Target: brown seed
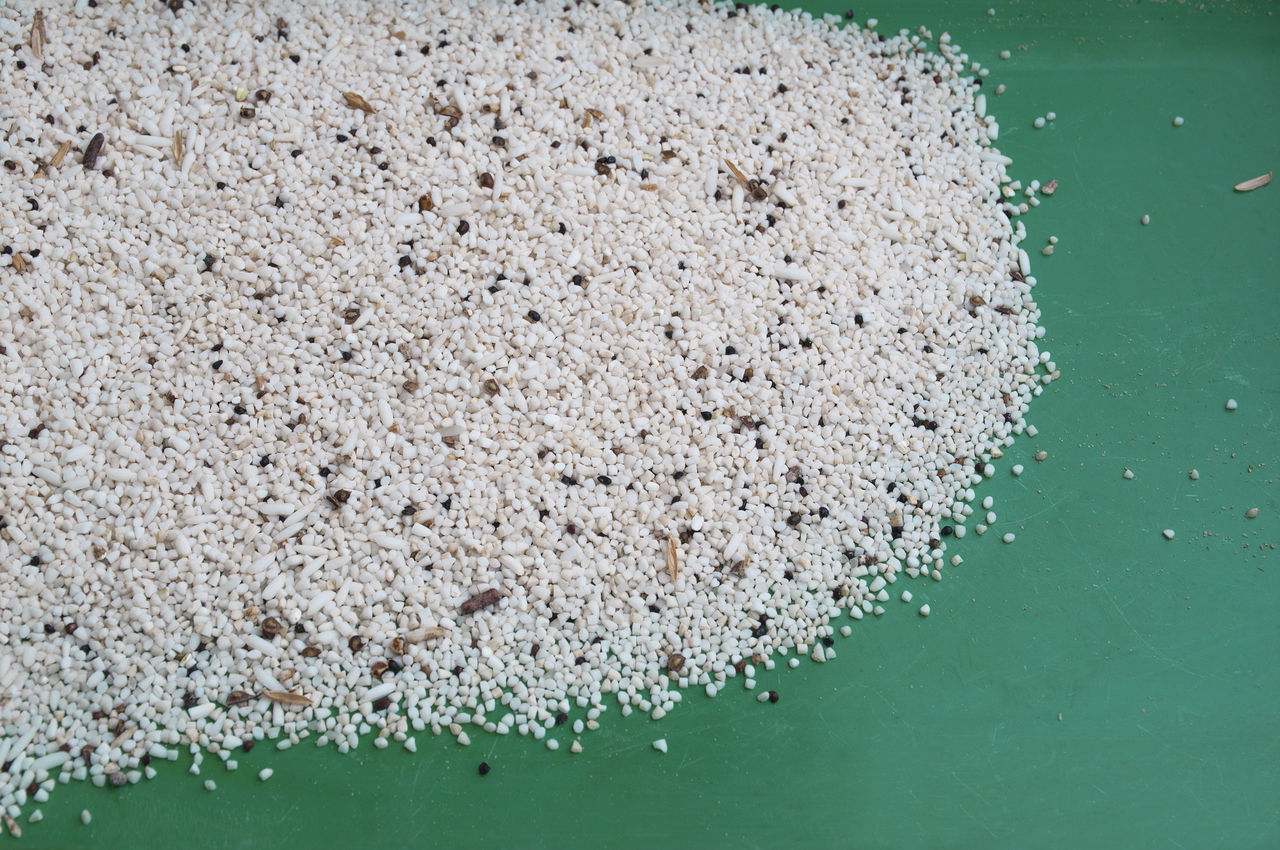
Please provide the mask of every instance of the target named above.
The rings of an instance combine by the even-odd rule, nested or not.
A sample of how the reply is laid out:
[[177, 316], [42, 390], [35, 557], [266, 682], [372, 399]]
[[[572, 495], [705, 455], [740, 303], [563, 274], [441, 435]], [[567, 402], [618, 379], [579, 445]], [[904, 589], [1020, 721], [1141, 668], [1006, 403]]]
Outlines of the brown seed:
[[357, 109], [369, 114], [373, 114], [376, 110], [361, 96], [353, 92], [343, 92], [343, 97], [347, 105], [352, 108]]
[[228, 707], [231, 707], [244, 704], [254, 699], [256, 695], [242, 690], [235, 690], [229, 694], [225, 702]]
[[279, 635], [284, 632], [284, 625], [277, 617], [266, 617], [261, 624], [261, 632], [263, 637], [271, 638]]
[[358, 652], [363, 648], [364, 644], [363, 638], [357, 635], [354, 635], [349, 638], [348, 643], [349, 649], [354, 652]]
[[667, 660], [667, 669], [673, 673], [679, 673], [686, 661], [685, 655], [677, 652], [670, 655]]
[[500, 391], [501, 388], [499, 384], [495, 379], [489, 378], [483, 382], [484, 389], [491, 395], [497, 395]]
[[313, 658], [318, 657], [321, 653], [320, 648], [315, 646], [306, 646], [301, 652], [302, 657], [307, 658]]
[[23, 272], [27, 269], [27, 264], [24, 258], [19, 254], [13, 254], [12, 264], [14, 269], [19, 272]]
[[381, 678], [389, 669], [389, 664], [384, 660], [380, 659], [373, 662], [370, 667], [370, 672], [375, 679]]
[[431, 211], [434, 207], [434, 202], [429, 194], [424, 194], [417, 200], [417, 209], [421, 212]]
[[108, 777], [110, 784], [114, 787], [121, 787], [127, 784], [128, 780], [126, 775], [122, 772], [117, 770], [110, 773]]
[[272, 99], [272, 91], [264, 89], [260, 89], [255, 92], [254, 97], [256, 102], [267, 103]]
[[245, 119], [253, 119], [256, 115], [256, 110], [253, 106], [245, 105], [240, 107], [239, 116]]
[[468, 615], [495, 604], [501, 599], [502, 595], [497, 589], [489, 589], [474, 595], [462, 603], [460, 607], [460, 613], [464, 615]]
[[1055, 179], [1051, 179], [1048, 183], [1044, 184], [1041, 189], [1041, 194], [1048, 196], [1052, 196], [1056, 191], [1058, 187], [1058, 181]]
[[361, 314], [360, 308], [355, 307], [351, 307], [344, 310], [342, 314], [343, 319], [346, 324], [353, 324], [358, 319]]
[[709, 371], [705, 365], [700, 365], [692, 374], [691, 378], [698, 380], [708, 377]]
[[446, 116], [455, 121], [461, 118], [462, 113], [459, 107], [451, 105], [436, 109], [436, 114]]
[[105, 136], [101, 133], [96, 133], [89, 142], [82, 157], [82, 164], [85, 169], [91, 169], [93, 168], [105, 142]]
[[44, 23], [43, 11], [36, 11], [29, 37], [29, 45], [34, 58], [38, 61], [42, 61], [43, 57], [43, 47], [47, 40], [47, 36]]
[[487, 172], [484, 172], [479, 175], [478, 182], [481, 187], [487, 189], [492, 189], [494, 186], [494, 179], [491, 173]]
[[679, 571], [679, 562], [676, 537], [668, 534], [665, 541], [665, 557], [667, 569], [670, 577], [673, 582], [678, 579]]
[[93, 756], [96, 751], [96, 748], [91, 746], [86, 745], [81, 748], [79, 754], [83, 762], [87, 765], [91, 764]]
[[331, 494], [328, 498], [335, 506], [340, 506], [347, 503], [351, 495], [351, 491], [346, 489], [340, 489]]
[[402, 655], [406, 653], [408, 649], [407, 641], [403, 637], [397, 636], [391, 640], [390, 645], [391, 652], [397, 655]]
[[402, 386], [405, 392], [412, 394], [416, 392], [419, 388], [419, 384], [415, 381], [411, 380], [406, 380]]

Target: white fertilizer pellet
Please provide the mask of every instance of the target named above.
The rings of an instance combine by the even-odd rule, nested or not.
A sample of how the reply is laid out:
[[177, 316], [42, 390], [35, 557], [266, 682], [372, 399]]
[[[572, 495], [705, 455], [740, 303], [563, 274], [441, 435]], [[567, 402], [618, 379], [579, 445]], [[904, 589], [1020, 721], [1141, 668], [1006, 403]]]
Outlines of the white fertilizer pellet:
[[[706, 687], [742, 660], [787, 649], [825, 662], [821, 640], [842, 608], [881, 615], [871, 583], [942, 561], [941, 528], [972, 492], [1047, 380], [1028, 256], [1001, 190], [1009, 160], [990, 145], [998, 131], [978, 114], [972, 70], [949, 40], [888, 37], [803, 14], [692, 3], [545, 6], [480, 0], [428, 5], [263, 2], [258, 4], [9, 4], [0, 8], [4, 31], [27, 33], [44, 5], [43, 61], [0, 62], [6, 173], [0, 189], [0, 531], [0, 687], [24, 697], [0, 703], [1, 746], [28, 760], [61, 759], [104, 785], [139, 776], [143, 755], [175, 759], [186, 745], [222, 754], [259, 740], [353, 748], [430, 729], [470, 743], [459, 722], [544, 739], [551, 718], [577, 704], [599, 714], [607, 696], [658, 718], [679, 702], [679, 687]], [[26, 770], [0, 774], [0, 798], [16, 802]]]
[[1172, 123], [1174, 127], [1179, 127], [1183, 126], [1184, 122], [1184, 118], [1181, 116], [1177, 116], [1173, 119]]
[[1144, 226], [1149, 225], [1150, 221], [1150, 216], [1147, 214], [1143, 214], [1139, 222]]
[[1225, 409], [1229, 411], [1235, 411], [1238, 407], [1238, 403], [1236, 399], [1231, 398], [1226, 401], [1225, 405]]
[[930, 605], [926, 603], [921, 606], [918, 611], [920, 617], [927, 617], [931, 614], [931, 609]]
[[1010, 544], [1015, 541], [1016, 537], [1014, 533], [1009, 532], [1004, 534], [1001, 539], [1004, 544]]
[[92, 820], [92, 816], [90, 810], [82, 810], [80, 814], [80, 820], [82, 824], [86, 826], [90, 824]]
[[1199, 479], [1200, 475], [1197, 469], [1191, 469], [1188, 474], [1189, 479], [1194, 481]]
[[1127, 480], [1131, 480], [1135, 478], [1135, 474], [1131, 468], [1125, 467], [1122, 473], [1122, 477]]
[[666, 740], [664, 738], [653, 741], [652, 745], [653, 749], [661, 753], [666, 754], [668, 751], [668, 745]]
[[272, 777], [274, 772], [272, 768], [264, 768], [258, 772], [258, 779], [263, 782], [268, 781]]
[[1165, 529], [1161, 532], [1165, 539], [1169, 540], [1173, 540], [1175, 537], [1175, 531], [1172, 529]]
[[1260, 512], [1258, 507], [1252, 507], [1247, 509], [1245, 513], [1245, 517], [1249, 519], [1254, 519], [1258, 517]]

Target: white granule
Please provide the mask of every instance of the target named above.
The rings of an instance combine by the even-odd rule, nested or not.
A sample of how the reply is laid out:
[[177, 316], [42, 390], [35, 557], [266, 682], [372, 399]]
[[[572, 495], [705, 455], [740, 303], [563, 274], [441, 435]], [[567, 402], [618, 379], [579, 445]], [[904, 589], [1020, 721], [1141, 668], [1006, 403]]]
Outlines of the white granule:
[[[132, 772], [150, 748], [175, 759], [182, 744], [224, 753], [251, 741], [317, 739], [347, 753], [365, 738], [468, 725], [544, 738], [551, 717], [616, 696], [657, 717], [746, 658], [820, 644], [828, 621], [853, 605], [878, 616], [870, 581], [943, 558], [939, 532], [981, 479], [980, 460], [1019, 431], [1042, 378], [1033, 277], [1001, 190], [1009, 160], [990, 146], [996, 127], [977, 117], [972, 76], [950, 40], [878, 35], [803, 14], [691, 2], [558, 7], [477, 0], [449, 4], [243, 3], [178, 8], [132, 3], [0, 5], [0, 22], [26, 63], [0, 62], [0, 156], [13, 163], [0, 188], [0, 504], [0, 675], [2, 747], [19, 740], [33, 755], [92, 744], [92, 765]], [[47, 34], [40, 62], [25, 43], [39, 5]], [[17, 770], [0, 775], [0, 797], [19, 791]], [[123, 748], [107, 726], [119, 722], [137, 730]]]

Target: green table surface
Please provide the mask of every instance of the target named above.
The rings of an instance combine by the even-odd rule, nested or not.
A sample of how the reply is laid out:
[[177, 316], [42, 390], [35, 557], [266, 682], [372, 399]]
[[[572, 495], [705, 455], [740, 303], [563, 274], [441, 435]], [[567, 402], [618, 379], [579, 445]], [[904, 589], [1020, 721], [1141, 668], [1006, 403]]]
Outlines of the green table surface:
[[[194, 778], [188, 761], [161, 765], [158, 780], [114, 791], [77, 783], [59, 789], [21, 841], [28, 846], [309, 847], [417, 846], [628, 847], [1280, 848], [1280, 506], [1280, 393], [1280, 183], [1242, 195], [1232, 185], [1280, 166], [1280, 4], [1272, 2], [1136, 2], [1076, 4], [1051, 0], [878, 0], [856, 8], [859, 21], [877, 15], [881, 32], [927, 25], [991, 68], [985, 89], [1016, 179], [1059, 180], [1059, 191], [1025, 218], [1049, 349], [1063, 374], [1031, 407], [1038, 437], [1021, 436], [977, 494], [995, 496], [999, 518], [991, 534], [952, 542], [965, 561], [942, 581], [908, 583], [934, 613], [926, 621], [895, 600], [883, 618], [858, 622], [832, 662], [760, 674], [760, 686], [782, 694], [773, 706], [733, 686], [713, 701], [692, 689], [684, 705], [660, 723], [610, 710], [579, 756], [526, 739], [474, 733], [471, 747], [425, 734], [418, 753], [365, 747], [347, 756], [305, 745], [283, 753], [261, 745], [228, 774], [215, 758]], [[1061, 239], [1052, 258], [1038, 255], [1050, 234]], [[1037, 132], [1031, 122], [1052, 109], [1058, 119]], [[659, 736], [671, 745], [665, 757], [649, 746]], [[255, 778], [265, 765], [276, 772], [267, 784]], [[844, 11], [815, 1], [811, 11]]]

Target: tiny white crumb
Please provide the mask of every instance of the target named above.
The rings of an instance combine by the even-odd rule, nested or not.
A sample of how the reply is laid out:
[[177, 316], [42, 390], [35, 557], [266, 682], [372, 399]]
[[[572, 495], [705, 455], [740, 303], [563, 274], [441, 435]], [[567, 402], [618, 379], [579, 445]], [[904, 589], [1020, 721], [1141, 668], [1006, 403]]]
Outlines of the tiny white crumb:
[[794, 669], [798, 667], [800, 663], [798, 658], [792, 657], [787, 662], [789, 668]]
[[848, 624], [841, 626], [840, 630], [839, 630], [842, 637], [849, 637], [852, 633], [852, 629]]
[[1184, 118], [1181, 116], [1177, 116], [1173, 119], [1172, 123], [1174, 127], [1181, 127], [1184, 123]]
[[1188, 474], [1189, 480], [1198, 480], [1200, 476], [1198, 470], [1193, 468]]
[[403, 746], [408, 751], [412, 753], [417, 753], [417, 745], [416, 738], [411, 737], [406, 739]]
[[1043, 247], [1041, 251], [1043, 256], [1050, 256], [1054, 253], [1055, 247], [1051, 244], [1050, 244]]
[[579, 754], [584, 750], [580, 741], [576, 739], [570, 744], [570, 752], [574, 754]]
[[652, 745], [653, 749], [661, 753], [666, 754], [668, 751], [668, 745], [665, 738], [661, 738], [653, 741]]
[[1150, 221], [1150, 216], [1147, 214], [1143, 214], [1139, 222], [1144, 226], [1149, 225]]
[[1173, 529], [1165, 529], [1161, 532], [1166, 539], [1171, 540], [1175, 538], [1175, 533]]
[[1225, 409], [1231, 411], [1236, 410], [1238, 406], [1238, 402], [1233, 398], [1226, 400]]
[[991, 17], [994, 17], [996, 13], [994, 8], [989, 8], [987, 11], [987, 15]]
[[35, 809], [28, 818], [28, 823], [37, 823], [43, 820], [43, 813], [41, 809]]
[[1012, 543], [1016, 538], [1015, 533], [1009, 532], [1003, 535], [1001, 539], [1003, 543], [1008, 544]]
[[1045, 117], [1047, 121], [1055, 121], [1057, 117], [1056, 112], [1049, 111]]
[[1038, 462], [1042, 462], [1048, 458], [1048, 452], [1044, 450], [1041, 450], [1034, 455], [1034, 459]]
[[258, 774], [259, 780], [264, 782], [268, 780], [272, 777], [274, 772], [272, 768], [263, 768]]
[[92, 819], [92, 816], [89, 810], [85, 809], [80, 814], [80, 818], [81, 822], [85, 825], [89, 825]]
[[1044, 117], [1037, 117], [1033, 122], [1033, 127], [1036, 129], [1040, 129], [1044, 127], [1046, 122]]
[[909, 603], [913, 597], [912, 593], [908, 590], [904, 590], [901, 595], [901, 601], [905, 603]]
[[1001, 95], [1007, 90], [1005, 84], [1001, 83], [996, 87], [995, 92], [997, 96]]
[[1011, 58], [1011, 51], [1005, 50], [1000, 51], [999, 56], [1001, 60], [1007, 60]]
[[216, 782], [212, 779], [208, 779], [203, 783], [205, 790], [210, 792], [215, 791], [217, 787]]
[[1024, 470], [1024, 466], [1021, 464], [1014, 464], [1011, 468], [1011, 474], [1015, 477], [1021, 476]]
[[559, 748], [559, 744], [558, 740], [552, 738], [546, 740], [545, 745], [548, 750], [553, 751], [557, 751]]
[[930, 615], [931, 611], [930, 605], [926, 603], [920, 607], [918, 612], [921, 617], [927, 617]]
[[1122, 474], [1122, 477], [1127, 480], [1131, 480], [1136, 476], [1132, 469], [1125, 467]]
[[1056, 245], [1059, 241], [1058, 237], [1054, 236], [1048, 237], [1048, 242], [1052, 245]]
[[1245, 517], [1249, 519], [1254, 519], [1258, 517], [1259, 513], [1259, 508], [1255, 507], [1250, 507], [1245, 513]]

